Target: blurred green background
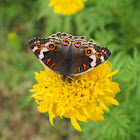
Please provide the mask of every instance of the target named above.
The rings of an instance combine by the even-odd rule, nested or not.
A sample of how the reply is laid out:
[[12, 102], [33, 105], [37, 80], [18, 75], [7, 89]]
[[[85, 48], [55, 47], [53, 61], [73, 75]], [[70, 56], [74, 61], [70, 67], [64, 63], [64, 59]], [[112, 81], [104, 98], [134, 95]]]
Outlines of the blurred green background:
[[[48, 7], [49, 0], [16, 0], [12, 1], [6, 0], [0, 0], [0, 78], [0, 140], [17, 140], [21, 139], [36, 140], [113, 140], [140, 140], [140, 1], [136, 0], [88, 0], [85, 4], [85, 8], [74, 15], [70, 16], [59, 15], [54, 13], [52, 7]], [[46, 37], [57, 32], [66, 32], [75, 35], [83, 35], [87, 36], [87, 39], [93, 38], [98, 45], [107, 46], [112, 51], [112, 55], [109, 60], [113, 66], [113, 70], [120, 69], [119, 73], [113, 77], [113, 80], [119, 83], [122, 92], [117, 94], [116, 98], [120, 103], [119, 107], [110, 106], [111, 111], [104, 114], [105, 120], [100, 122], [96, 122], [90, 121], [86, 123], [80, 123], [83, 131], [79, 132], [73, 128], [69, 120], [65, 119], [62, 120], [58, 117], [54, 120], [55, 128], [49, 123], [48, 114], [42, 114], [37, 110], [35, 101], [30, 96], [29, 90], [36, 82], [34, 78], [35, 76], [34, 71], [39, 72], [44, 69], [43, 65], [35, 58], [28, 46], [28, 40], [37, 37]]]

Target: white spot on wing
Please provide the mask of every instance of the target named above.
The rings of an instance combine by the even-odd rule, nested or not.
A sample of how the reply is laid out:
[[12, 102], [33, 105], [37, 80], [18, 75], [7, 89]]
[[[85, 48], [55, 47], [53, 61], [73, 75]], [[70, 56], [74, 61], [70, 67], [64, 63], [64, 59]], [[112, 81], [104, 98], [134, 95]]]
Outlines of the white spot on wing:
[[38, 54], [39, 59], [43, 59], [44, 58], [44, 54], [42, 53], [49, 51], [47, 48], [43, 48], [40, 52], [39, 56]]
[[103, 56], [100, 57], [102, 63], [103, 62], [105, 61]]
[[88, 56], [93, 60], [90, 64], [93, 69], [96, 65], [96, 59], [95, 55], [90, 55], [92, 56]]
[[47, 46], [51, 43], [47, 42], [49, 43], [45, 43], [45, 46]]
[[92, 49], [93, 53], [96, 53], [96, 50], [94, 49]]
[[34, 52], [39, 48], [36, 46], [31, 50]]

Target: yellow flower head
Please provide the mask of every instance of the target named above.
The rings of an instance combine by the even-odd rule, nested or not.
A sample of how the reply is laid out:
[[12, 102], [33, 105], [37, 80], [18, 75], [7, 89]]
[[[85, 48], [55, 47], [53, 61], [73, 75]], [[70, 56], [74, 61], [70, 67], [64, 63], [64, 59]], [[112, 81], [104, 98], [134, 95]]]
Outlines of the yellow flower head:
[[49, 6], [52, 7], [50, 6], [54, 6], [54, 12], [58, 14], [69, 15], [70, 15], [74, 14], [78, 12], [82, 9], [84, 8], [84, 3], [83, 2], [88, 0], [50, 0]]
[[9, 33], [8, 35], [8, 39], [11, 40], [15, 40], [17, 38], [17, 34], [15, 33]]
[[55, 116], [60, 116], [61, 118], [65, 117], [66, 118], [70, 118], [72, 124], [77, 130], [81, 131], [81, 129], [77, 121], [81, 121], [86, 122], [89, 120], [97, 121], [102, 120], [104, 120], [103, 113], [104, 115], [104, 110], [109, 111], [108, 107], [110, 104], [119, 105], [118, 101], [114, 99], [115, 96], [120, 90], [118, 83], [114, 82], [112, 82], [112, 76], [116, 74], [118, 70], [111, 72], [112, 68], [111, 69], [111, 65], [106, 62], [105, 62], [99, 66], [91, 71], [81, 75], [73, 77], [76, 81], [76, 82], [72, 80], [70, 81], [64, 82], [61, 78], [57, 79], [60, 75], [51, 71], [46, 68], [45, 67], [45, 71], [41, 71], [40, 74], [36, 73], [36, 77], [35, 77], [39, 84], [35, 84], [31, 90], [29, 91], [33, 92], [37, 92], [31, 96], [35, 98], [38, 105], [38, 110], [42, 113], [48, 112], [49, 114], [49, 119], [51, 124], [53, 125], [53, 118], [55, 118]]

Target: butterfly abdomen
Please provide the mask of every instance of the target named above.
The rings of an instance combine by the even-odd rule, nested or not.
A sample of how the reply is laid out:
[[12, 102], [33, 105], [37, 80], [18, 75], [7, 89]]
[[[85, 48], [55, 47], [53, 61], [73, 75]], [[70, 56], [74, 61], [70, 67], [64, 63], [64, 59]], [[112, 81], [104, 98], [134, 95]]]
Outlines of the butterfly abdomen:
[[69, 75], [69, 71], [71, 66], [72, 58], [72, 45], [69, 46], [71, 47], [69, 47], [67, 52], [65, 56], [64, 62], [62, 66], [61, 73], [63, 75], [67, 75], [65, 76]]

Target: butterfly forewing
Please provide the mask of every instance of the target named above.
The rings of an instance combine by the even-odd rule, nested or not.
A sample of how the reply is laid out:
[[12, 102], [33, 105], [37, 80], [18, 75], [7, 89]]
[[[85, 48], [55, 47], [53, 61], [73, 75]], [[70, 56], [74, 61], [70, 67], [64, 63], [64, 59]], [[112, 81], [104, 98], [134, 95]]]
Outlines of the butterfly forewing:
[[111, 54], [110, 50], [108, 48], [104, 47], [97, 46], [95, 43], [87, 42], [89, 43], [83, 43], [79, 49], [78, 48], [77, 53], [74, 53], [73, 59], [73, 63], [72, 63], [70, 71], [70, 75], [76, 76], [89, 71], [95, 68], [99, 65], [106, 61], [110, 56]]
[[59, 38], [53, 37], [49, 37], [51, 38], [35, 38], [29, 41], [29, 45], [32, 51], [43, 65], [44, 65], [51, 70], [57, 73], [60, 73], [63, 62], [62, 63], [63, 59], [62, 42]]

